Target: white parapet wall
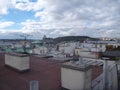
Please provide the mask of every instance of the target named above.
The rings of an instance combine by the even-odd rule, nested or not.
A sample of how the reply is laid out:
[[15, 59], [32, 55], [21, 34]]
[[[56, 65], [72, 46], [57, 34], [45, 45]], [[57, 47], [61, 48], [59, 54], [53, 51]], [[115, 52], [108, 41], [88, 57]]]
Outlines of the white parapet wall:
[[24, 71], [31, 69], [30, 68], [30, 63], [29, 56], [25, 54], [19, 54], [13, 53], [15, 54], [11, 53], [13, 54], [5, 54], [5, 65], [17, 70], [21, 72]]

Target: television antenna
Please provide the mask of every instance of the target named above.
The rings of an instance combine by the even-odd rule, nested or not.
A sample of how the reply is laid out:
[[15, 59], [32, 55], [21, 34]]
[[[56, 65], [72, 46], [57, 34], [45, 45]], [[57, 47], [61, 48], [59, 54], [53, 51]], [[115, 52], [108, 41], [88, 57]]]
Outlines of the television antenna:
[[24, 42], [23, 47], [24, 53], [28, 52], [26, 51], [27, 39], [29, 37], [33, 35], [29, 34], [23, 33], [21, 34], [14, 34], [17, 35], [20, 37], [23, 37], [24, 38]]

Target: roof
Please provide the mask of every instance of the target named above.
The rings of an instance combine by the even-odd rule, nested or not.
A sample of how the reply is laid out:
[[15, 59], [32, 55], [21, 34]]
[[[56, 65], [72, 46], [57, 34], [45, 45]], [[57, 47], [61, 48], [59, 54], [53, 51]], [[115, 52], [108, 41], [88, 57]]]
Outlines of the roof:
[[29, 89], [29, 84], [31, 80], [38, 80], [39, 82], [39, 89], [42, 90], [61, 90], [61, 78], [60, 74], [61, 75], [60, 71], [61, 65], [63, 61], [51, 60], [46, 59], [38, 57], [32, 56], [30, 56], [30, 61], [31, 65], [30, 65], [31, 67], [29, 68], [31, 68], [29, 72], [19, 73], [11, 69], [4, 66], [4, 54], [1, 53], [0, 56], [0, 90], [29, 90], [30, 88]]
[[35, 41], [31, 42], [33, 43], [43, 43], [41, 41], [37, 40]]
[[78, 63], [75, 61], [71, 62], [67, 62], [62, 65], [63, 68], [66, 68], [79, 71], [83, 71], [84, 72], [90, 69], [91, 69], [91, 65], [87, 65], [84, 63]]
[[[61, 66], [64, 61], [52, 60], [51, 60], [44, 58], [33, 56], [31, 54], [30, 59], [30, 70], [29, 72], [19, 73], [11, 69], [4, 66], [4, 58], [5, 58], [3, 53], [0, 53], [0, 90], [30, 90], [29, 85], [29, 84], [31, 80], [38, 80], [39, 82], [39, 90], [61, 90]], [[100, 75], [103, 71], [103, 70], [101, 66], [93, 65], [92, 68], [92, 80], [93, 80]]]
[[118, 50], [116, 51], [106, 51], [102, 53], [102, 56], [106, 56], [115, 57], [120, 57], [120, 51]]

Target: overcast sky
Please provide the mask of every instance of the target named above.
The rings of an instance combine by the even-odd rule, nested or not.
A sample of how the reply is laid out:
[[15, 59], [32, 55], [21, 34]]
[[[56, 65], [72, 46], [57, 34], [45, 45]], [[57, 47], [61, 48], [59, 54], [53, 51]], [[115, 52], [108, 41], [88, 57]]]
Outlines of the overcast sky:
[[43, 35], [50, 37], [67, 36], [72, 35], [85, 35], [93, 37], [120, 37], [120, 0], [0, 0], [0, 38], [22, 38], [17, 34], [26, 33], [34, 35], [30, 38], [39, 38], [43, 37]]

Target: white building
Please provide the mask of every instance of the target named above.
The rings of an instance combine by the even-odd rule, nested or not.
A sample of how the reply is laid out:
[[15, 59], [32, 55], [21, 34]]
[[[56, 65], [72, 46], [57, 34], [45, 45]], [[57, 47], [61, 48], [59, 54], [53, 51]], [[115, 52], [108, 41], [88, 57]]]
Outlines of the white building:
[[37, 47], [33, 49], [32, 53], [35, 54], [45, 55], [48, 51], [47, 47], [43, 46], [39, 47]]
[[79, 42], [69, 42], [65, 43], [61, 43], [57, 46], [59, 46], [59, 51], [63, 53], [64, 53], [69, 56], [73, 56], [75, 48], [78, 46]]
[[80, 47], [75, 48], [75, 55], [78, 55], [82, 57], [93, 58], [99, 58], [100, 56], [100, 52], [104, 52], [106, 50], [105, 45], [98, 44], [90, 43], [82, 43], [78, 46]]
[[80, 45], [76, 47], [78, 48], [75, 48], [75, 54], [81, 56], [82, 57], [95, 58], [99, 58], [101, 52], [105, 52], [106, 50], [107, 45], [108, 47], [112, 45], [113, 47], [117, 47], [120, 46], [119, 42], [118, 44], [117, 41], [87, 41], [83, 43], [78, 44]]

